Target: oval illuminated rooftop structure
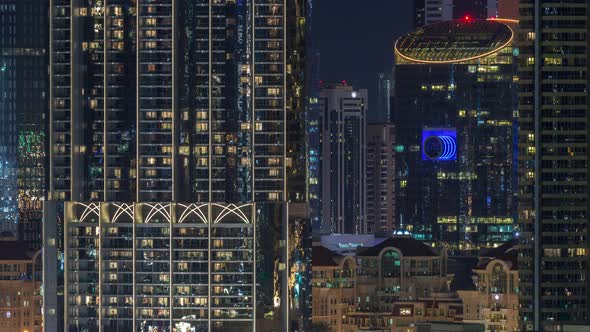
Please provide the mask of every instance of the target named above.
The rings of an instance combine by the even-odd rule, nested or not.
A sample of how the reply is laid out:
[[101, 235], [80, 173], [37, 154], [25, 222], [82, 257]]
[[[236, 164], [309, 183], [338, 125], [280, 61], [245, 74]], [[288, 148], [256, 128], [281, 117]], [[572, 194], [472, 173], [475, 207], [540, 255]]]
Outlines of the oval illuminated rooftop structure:
[[498, 20], [485, 20], [463, 19], [436, 23], [422, 27], [399, 38], [395, 43], [395, 54], [408, 61], [418, 63], [458, 63], [478, 59], [493, 54], [510, 45], [514, 38], [514, 32], [510, 27]]

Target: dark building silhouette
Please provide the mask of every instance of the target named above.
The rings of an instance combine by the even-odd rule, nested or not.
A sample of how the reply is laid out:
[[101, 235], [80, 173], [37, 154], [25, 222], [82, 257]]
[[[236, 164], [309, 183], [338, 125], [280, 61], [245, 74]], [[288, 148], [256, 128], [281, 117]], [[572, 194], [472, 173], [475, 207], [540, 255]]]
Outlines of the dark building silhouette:
[[473, 252], [482, 247], [489, 247], [504, 242], [513, 236], [515, 218], [513, 159], [515, 148], [513, 142], [516, 125], [516, 86], [513, 42], [514, 31], [505, 24], [495, 21], [470, 19], [444, 22], [423, 27], [397, 40], [395, 49], [396, 55], [395, 71], [396, 83], [392, 121], [396, 128], [397, 222], [417, 238], [436, 243], [440, 241], [452, 251]]
[[46, 124], [48, 117], [48, 0], [5, 0], [0, 3], [0, 19], [2, 23], [0, 31], [0, 229], [11, 232], [21, 240], [25, 241], [31, 249], [40, 249], [41, 243], [42, 203], [45, 197], [47, 170], [46, 141]]

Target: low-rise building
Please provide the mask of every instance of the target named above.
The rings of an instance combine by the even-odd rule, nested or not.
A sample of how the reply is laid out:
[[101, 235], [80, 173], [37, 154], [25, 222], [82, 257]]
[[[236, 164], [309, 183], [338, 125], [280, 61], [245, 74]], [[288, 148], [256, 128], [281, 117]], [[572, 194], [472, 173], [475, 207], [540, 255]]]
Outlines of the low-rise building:
[[331, 331], [342, 332], [372, 331], [379, 332], [419, 332], [419, 322], [423, 328], [434, 328], [432, 324], [426, 325], [421, 323], [441, 323], [451, 331], [510, 331], [518, 331], [518, 273], [513, 241], [496, 248], [481, 252], [473, 272], [473, 284], [468, 288], [455, 290], [451, 285], [455, 276], [447, 270], [448, 258], [445, 248], [436, 249], [408, 235], [396, 235], [370, 247], [359, 247], [355, 255], [342, 255], [323, 246], [313, 246], [313, 296], [312, 319], [314, 323], [328, 327]]
[[445, 321], [460, 321], [462, 317], [462, 305], [459, 298], [448, 290], [453, 275], [447, 274], [446, 267], [447, 256], [444, 249], [438, 251], [407, 235], [390, 237], [374, 246], [366, 248], [359, 248], [355, 256], [343, 256], [319, 245], [313, 248], [313, 322], [327, 325], [334, 331], [352, 332], [360, 330], [414, 332], [413, 322], [420, 321], [438, 320]]
[[39, 252], [31, 252], [27, 250], [27, 243], [20, 241], [0, 241], [0, 331], [7, 332], [33, 332], [42, 331], [41, 300], [40, 289], [41, 283], [39, 279], [34, 277], [41, 275], [40, 263], [35, 266], [35, 261], [40, 262], [37, 258]]
[[473, 269], [475, 290], [464, 291], [460, 290], [457, 292], [463, 301], [464, 309], [464, 320], [484, 322], [486, 332], [505, 331], [519, 331], [519, 317], [518, 313], [519, 297], [518, 273], [516, 241], [509, 241], [494, 249], [482, 250], [479, 255], [478, 265]]
[[312, 321], [316, 324], [322, 324], [330, 327], [334, 331], [341, 331], [342, 327], [343, 317], [348, 313], [354, 310], [355, 300], [355, 290], [356, 286], [355, 273], [357, 267], [354, 256], [344, 256], [330, 250], [322, 246], [314, 246], [312, 252]]

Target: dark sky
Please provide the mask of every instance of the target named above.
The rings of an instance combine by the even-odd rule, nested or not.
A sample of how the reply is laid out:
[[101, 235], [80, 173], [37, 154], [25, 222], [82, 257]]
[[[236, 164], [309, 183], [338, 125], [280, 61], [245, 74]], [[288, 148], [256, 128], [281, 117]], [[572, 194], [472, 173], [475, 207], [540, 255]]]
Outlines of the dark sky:
[[320, 52], [320, 78], [324, 81], [339, 81], [346, 80], [353, 83], [357, 87], [367, 88], [369, 92], [369, 110], [376, 105], [377, 73], [382, 72], [390, 72], [393, 61], [393, 45], [395, 38], [412, 30], [412, 0], [313, 0], [313, 37], [316, 45]]

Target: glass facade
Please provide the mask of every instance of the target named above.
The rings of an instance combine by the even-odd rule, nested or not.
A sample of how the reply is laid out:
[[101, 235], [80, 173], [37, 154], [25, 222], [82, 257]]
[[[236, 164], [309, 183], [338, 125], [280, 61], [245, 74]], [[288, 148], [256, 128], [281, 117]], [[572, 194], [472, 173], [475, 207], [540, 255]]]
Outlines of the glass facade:
[[[501, 23], [491, 21], [457, 20], [425, 27], [398, 40], [396, 50], [395, 76], [397, 84], [394, 98], [395, 104], [392, 120], [396, 127], [397, 138], [396, 165], [397, 219], [401, 226], [412, 233], [416, 238], [434, 243], [440, 242], [451, 250], [461, 252], [473, 252], [486, 247], [494, 247], [512, 238], [514, 233], [515, 205], [515, 177], [512, 170], [515, 153], [514, 139], [516, 124], [516, 77], [515, 49], [511, 43], [513, 30]], [[428, 40], [442, 36], [447, 24], [454, 31], [457, 42], [449, 34], [446, 46], [453, 50], [441, 54], [429, 51], [422, 46]], [[434, 135], [450, 142], [449, 153], [440, 150], [440, 158], [436, 158], [436, 142], [443, 141], [429, 138]], [[505, 45], [498, 49], [496, 45]]]
[[2, 26], [0, 33], [0, 230], [9, 232], [20, 240], [26, 241], [31, 249], [39, 249], [41, 245], [42, 202], [45, 196], [46, 184], [46, 124], [48, 112], [48, 98], [47, 94], [48, 82], [47, 70], [48, 58], [48, 35], [46, 27], [48, 23], [47, 11], [48, 1], [38, 0], [7, 0], [0, 3], [0, 19]]

